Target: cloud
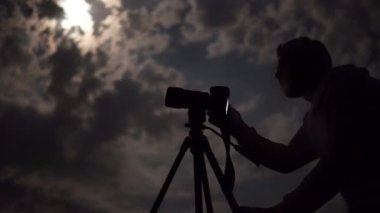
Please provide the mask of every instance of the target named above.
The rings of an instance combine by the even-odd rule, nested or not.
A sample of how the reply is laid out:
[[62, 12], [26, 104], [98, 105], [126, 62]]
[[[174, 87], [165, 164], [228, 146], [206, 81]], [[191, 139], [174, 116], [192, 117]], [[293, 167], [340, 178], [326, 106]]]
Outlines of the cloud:
[[11, 17], [14, 9], [14, 5], [9, 0], [7, 1], [2, 1], [0, 4], [1, 17], [3, 17], [7, 18]]
[[26, 31], [17, 27], [12, 29], [8, 29], [10, 32], [3, 36], [0, 48], [0, 64], [2, 67], [15, 66], [19, 66], [26, 67], [30, 63], [31, 59], [31, 55], [28, 49], [29, 44], [30, 40]]
[[9, 0], [5, 0], [0, 3], [0, 17], [9, 18], [11, 18], [15, 13], [20, 12], [22, 13], [24, 17], [29, 18], [32, 14], [34, 11], [32, 7], [26, 2], [22, 2], [22, 1], [14, 3], [16, 2], [14, 2]]
[[257, 106], [260, 102], [260, 97], [261, 96], [257, 95], [256, 96], [248, 98], [247, 101], [243, 102], [236, 106], [236, 108], [239, 112], [243, 114], [245, 113], [254, 112], [257, 107]]
[[54, 0], [42, 0], [41, 2], [37, 4], [39, 18], [48, 18], [52, 19], [65, 17], [64, 16], [64, 9], [59, 6], [58, 6]]
[[153, 22], [158, 24], [164, 28], [165, 29], [171, 29], [171, 28], [179, 26], [183, 21], [186, 10], [188, 6], [186, 2], [186, 1], [177, 0], [173, 1], [174, 0], [165, 0], [167, 1], [162, 1], [156, 6], [152, 12], [152, 18]]
[[200, 14], [202, 22], [207, 28], [217, 28], [223, 26], [229, 25], [235, 23], [236, 20], [241, 8], [244, 6], [244, 1], [238, 0], [237, 1], [231, 0], [225, 0], [219, 1], [208, 0], [204, 1], [196, 1]]
[[[186, 0], [148, 1], [92, 0], [86, 1], [92, 6], [91, 13], [94, 23], [94, 33], [89, 35], [77, 29], [62, 29], [60, 21], [64, 12], [55, 1], [1, 1], [0, 6], [0, 23], [8, 30], [0, 32], [0, 106], [1, 151], [0, 186], [2, 200], [8, 201], [0, 209], [9, 212], [18, 212], [22, 206], [29, 206], [21, 211], [56, 212], [143, 212], [151, 205], [179, 147], [181, 140], [188, 131], [182, 127], [186, 119], [186, 112], [166, 109], [163, 105], [165, 91], [167, 86], [192, 87], [199, 86], [203, 88], [214, 82], [235, 85], [236, 100], [247, 99], [238, 103], [237, 108], [255, 120], [259, 132], [272, 139], [283, 143], [289, 140], [300, 124], [300, 109], [276, 102], [276, 97], [268, 98], [268, 94], [273, 94], [270, 88], [263, 86], [270, 78], [262, 73], [270, 68], [260, 66], [274, 63], [276, 45], [296, 36], [306, 35], [324, 41], [332, 53], [336, 64], [345, 63], [356, 63], [370, 68], [372, 74], [379, 76], [378, 3], [374, 1], [310, 1], [290, 0], [280, 1]], [[242, 199], [256, 192], [246, 185], [250, 183], [260, 183], [260, 189], [268, 194], [280, 192], [271, 185], [274, 175], [261, 168], [257, 168], [249, 162], [233, 153], [238, 173], [237, 188], [246, 190], [238, 193]], [[192, 211], [192, 162], [189, 156], [183, 163], [168, 195], [168, 211], [173, 207]], [[216, 195], [217, 210], [225, 209], [219, 187], [215, 181], [210, 184]], [[219, 159], [224, 159], [223, 146], [215, 145], [214, 149]], [[249, 94], [242, 89], [254, 89], [254, 95]]]
[[172, 68], [163, 66], [156, 61], [151, 59], [149, 59], [138, 65], [136, 79], [140, 80], [142, 83], [143, 90], [156, 91], [161, 91], [163, 95], [166, 91], [168, 85], [177, 86], [181, 86], [185, 84], [185, 80], [181, 74], [180, 76], [178, 71]]
[[68, 87], [74, 76], [76, 74], [80, 71], [81, 65], [83, 64], [82, 59], [79, 48], [76, 45], [72, 40], [68, 40], [62, 42], [55, 53], [50, 56], [47, 62], [52, 65], [51, 74], [51, 83], [49, 88], [49, 92], [56, 96], [60, 96], [65, 95], [65, 91]]
[[[176, 129], [177, 115], [163, 109], [164, 89], [176, 81], [179, 86], [185, 83], [178, 70], [162, 65], [148, 56], [161, 48], [162, 40], [155, 40], [153, 36], [161, 36], [160, 33], [141, 32], [145, 38], [134, 37], [136, 42], [128, 43], [124, 50], [122, 45], [118, 50], [126, 57], [134, 51], [147, 57], [140, 62], [131, 60], [132, 64], [124, 64], [125, 60], [115, 63], [109, 63], [114, 56], [112, 51], [108, 52], [107, 46], [99, 46], [95, 52], [83, 52], [76, 41], [49, 28], [32, 30], [21, 28], [17, 34], [9, 31], [9, 36], [1, 36], [2, 74], [9, 77], [0, 83], [3, 88], [7, 85], [27, 85], [30, 90], [26, 89], [21, 91], [13, 86], [8, 88], [7, 93], [1, 97], [0, 130], [5, 133], [2, 136], [1, 186], [4, 190], [1, 196], [8, 202], [1, 206], [2, 211], [16, 212], [13, 206], [30, 206], [24, 211], [85, 212], [119, 212], [126, 209], [146, 208], [146, 202], [138, 206], [118, 197], [132, 197], [137, 195], [126, 193], [132, 186], [136, 186], [143, 177], [152, 180], [151, 171], [144, 170], [147, 166], [145, 161], [140, 162], [133, 158], [125, 159], [123, 155], [135, 157], [133, 148], [127, 144], [137, 143], [138, 138], [148, 135], [152, 144], [157, 143], [164, 147], [168, 147], [163, 141], [170, 142], [167, 135]], [[120, 77], [108, 81], [106, 75], [101, 75], [101, 70], [112, 73], [113, 69], [120, 73]], [[34, 96], [47, 100], [48, 110], [41, 110], [41, 106], [33, 100]], [[30, 35], [41, 33], [43, 39], [52, 41], [50, 46]], [[135, 179], [129, 181], [130, 173], [120, 174], [121, 169], [128, 171], [136, 171]], [[18, 78], [11, 72], [14, 70], [27, 72], [22, 78]], [[155, 152], [157, 160], [166, 155], [167, 148], [161, 148], [162, 154]], [[128, 181], [128, 186], [117, 189], [116, 185]], [[28, 85], [37, 86], [42, 80], [44, 86], [39, 90]], [[146, 144], [140, 148], [140, 154], [150, 146], [155, 146]], [[120, 142], [117, 138], [129, 135], [127, 141]], [[150, 191], [137, 196], [146, 196]], [[145, 39], [153, 42], [147, 45]], [[29, 104], [21, 104], [18, 99]], [[136, 187], [135, 192], [142, 189]], [[132, 160], [141, 165], [135, 165]], [[152, 88], [150, 84], [158, 86]], [[42, 79], [37, 79], [40, 74]], [[38, 23], [39, 20], [31, 20]]]
[[[38, 209], [39, 205], [50, 207], [56, 202], [60, 205], [67, 203], [81, 206], [89, 211], [93, 209], [99, 209], [103, 211], [119, 212], [118, 208], [129, 208], [134, 209], [136, 205], [120, 207], [124, 202], [117, 203], [115, 199], [106, 202], [108, 196], [137, 196], [129, 193], [144, 177], [151, 181], [156, 180], [156, 187], [158, 179], [154, 176], [150, 177], [154, 170], [147, 170], [147, 161], [137, 161], [137, 157], [141, 158], [147, 154], [146, 150], [155, 144], [161, 144], [162, 148], [153, 150], [155, 162], [168, 154], [167, 143], [171, 143], [168, 136], [175, 128], [177, 117], [170, 113], [155, 114], [155, 111], [162, 107], [163, 97], [156, 92], [142, 91], [139, 83], [124, 77], [116, 83], [114, 91], [107, 92], [99, 96], [92, 104], [65, 97], [66, 102], [60, 102], [64, 107], [59, 105], [52, 114], [43, 115], [30, 108], [24, 108], [14, 105], [1, 104], [2, 108], [0, 119], [2, 136], [1, 158], [2, 166], [1, 174], [4, 174], [5, 167], [22, 172], [23, 176], [32, 176], [32, 180], [21, 178], [17, 175], [6, 178], [2, 183], [21, 189], [20, 195], [14, 200], [9, 195], [5, 195], [6, 200], [10, 200], [9, 205], [29, 204]], [[36, 191], [41, 200], [22, 201], [30, 190]], [[85, 105], [84, 112], [90, 113], [89, 117], [77, 117], [74, 113], [81, 105]], [[141, 197], [153, 193], [137, 187], [133, 192], [141, 192]], [[127, 185], [119, 190], [107, 184], [120, 184], [126, 180]], [[114, 142], [124, 135], [131, 135], [124, 141]], [[144, 142], [138, 151], [131, 145]], [[138, 141], [148, 135], [150, 139]], [[119, 175], [122, 169], [126, 170], [124, 175]], [[106, 184], [104, 189], [97, 186]], [[129, 176], [133, 170], [133, 179]], [[59, 194], [62, 190], [68, 193]], [[58, 178], [55, 174], [61, 174]], [[136, 157], [135, 152], [140, 154]]]
[[100, 0], [90, 0], [88, 1], [91, 6], [90, 13], [92, 17], [94, 24], [94, 32], [95, 34], [99, 34], [100, 32], [100, 27], [101, 27], [103, 22], [111, 13], [111, 9], [107, 8], [105, 4]]
[[[354, 63], [364, 66], [368, 66], [374, 70], [378, 70], [378, 42], [379, 34], [377, 25], [379, 25], [377, 9], [380, 5], [375, 1], [367, 1], [359, 3], [355, 1], [337, 1], [333, 3], [326, 1], [313, 1], [306, 3], [295, 0], [285, 1], [253, 1], [249, 2], [241, 1], [226, 1], [218, 2], [217, 7], [210, 1], [193, 2], [193, 11], [190, 11], [187, 17], [189, 28], [193, 31], [184, 31], [184, 35], [189, 41], [207, 39], [213, 35], [217, 38], [208, 45], [208, 56], [212, 58], [221, 56], [231, 52], [236, 52], [248, 55], [255, 61], [260, 63], [270, 62], [274, 60], [276, 46], [280, 43], [299, 36], [308, 36], [326, 43], [331, 52], [336, 64], [349, 63]], [[378, 75], [376, 71], [372, 71], [374, 75]], [[189, 19], [193, 16], [199, 17]]]

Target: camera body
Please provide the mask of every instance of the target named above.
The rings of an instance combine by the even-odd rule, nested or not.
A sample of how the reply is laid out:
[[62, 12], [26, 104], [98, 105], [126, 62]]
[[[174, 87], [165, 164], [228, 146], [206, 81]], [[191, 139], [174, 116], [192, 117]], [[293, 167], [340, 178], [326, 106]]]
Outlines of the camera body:
[[212, 111], [214, 113], [218, 115], [227, 115], [228, 111], [229, 103], [229, 88], [224, 86], [214, 86], [210, 88], [210, 93], [198, 91], [186, 90], [181, 88], [173, 87], [169, 87], [166, 94], [165, 99], [165, 107], [173, 108], [195, 109]]

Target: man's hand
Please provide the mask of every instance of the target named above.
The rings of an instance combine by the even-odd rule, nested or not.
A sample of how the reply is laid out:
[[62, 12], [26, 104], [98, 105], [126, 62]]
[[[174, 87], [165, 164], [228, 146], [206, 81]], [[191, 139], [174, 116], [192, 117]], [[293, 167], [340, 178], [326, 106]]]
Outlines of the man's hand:
[[242, 129], [246, 127], [248, 127], [247, 126], [243, 120], [239, 112], [231, 106], [230, 105], [228, 112], [227, 117], [222, 118], [218, 116], [213, 112], [208, 110], [209, 122], [212, 124], [222, 129], [224, 124], [225, 125], [227, 129], [231, 134], [232, 136], [237, 137]]
[[239, 145], [233, 147], [241, 154], [253, 162], [257, 165], [260, 165], [260, 161], [254, 153], [255, 147], [257, 145], [256, 141], [262, 140], [262, 138], [256, 131], [253, 127], [248, 127], [242, 119], [240, 114], [237, 110], [230, 106], [227, 117], [221, 118], [215, 115], [212, 111], [208, 111], [209, 118], [209, 122], [218, 127], [222, 129], [224, 124], [227, 129], [231, 135], [236, 138]]

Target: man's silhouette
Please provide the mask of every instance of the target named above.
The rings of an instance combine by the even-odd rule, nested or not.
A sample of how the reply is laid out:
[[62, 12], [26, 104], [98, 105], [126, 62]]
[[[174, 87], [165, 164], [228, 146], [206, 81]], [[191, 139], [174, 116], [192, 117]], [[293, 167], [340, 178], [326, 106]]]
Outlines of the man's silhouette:
[[[321, 42], [302, 37], [290, 41], [277, 47], [278, 65], [276, 76], [287, 97], [293, 98], [304, 97], [311, 105], [303, 120], [303, 124], [287, 146], [273, 142], [259, 135], [253, 127], [248, 127], [242, 120], [239, 112], [231, 107], [228, 120], [230, 131], [244, 151], [246, 156], [255, 163], [283, 173], [291, 172], [314, 160], [319, 159], [318, 163], [295, 190], [285, 196], [282, 202], [272, 208], [267, 209], [242, 207], [240, 212], [263, 212], [306, 213], [315, 211], [340, 191], [347, 204], [350, 212], [380, 212], [380, 89], [380, 81], [370, 77], [366, 69], [348, 65], [332, 67], [331, 57], [325, 47]], [[220, 126], [217, 118], [210, 115], [210, 123]]]

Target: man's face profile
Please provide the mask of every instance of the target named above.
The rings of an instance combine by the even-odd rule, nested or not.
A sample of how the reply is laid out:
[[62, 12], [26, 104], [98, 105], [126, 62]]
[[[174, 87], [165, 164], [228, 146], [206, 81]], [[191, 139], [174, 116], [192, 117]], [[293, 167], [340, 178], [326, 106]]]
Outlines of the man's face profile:
[[297, 98], [302, 96], [302, 88], [301, 83], [302, 79], [298, 76], [294, 74], [300, 69], [287, 63], [280, 57], [278, 62], [277, 71], [275, 75], [275, 78], [277, 78], [282, 89], [287, 97], [292, 98]]

